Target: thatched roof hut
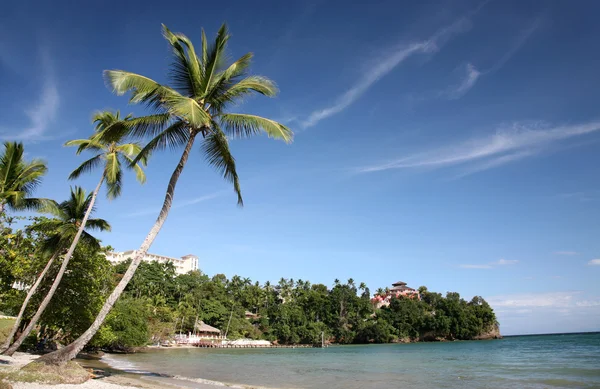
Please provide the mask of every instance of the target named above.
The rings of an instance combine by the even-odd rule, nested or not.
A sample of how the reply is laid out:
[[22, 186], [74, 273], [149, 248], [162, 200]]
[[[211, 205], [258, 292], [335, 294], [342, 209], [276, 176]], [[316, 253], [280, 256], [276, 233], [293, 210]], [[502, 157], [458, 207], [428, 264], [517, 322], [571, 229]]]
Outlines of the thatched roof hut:
[[207, 324], [202, 321], [200, 321], [196, 323], [195, 329], [198, 333], [215, 334], [220, 334], [221, 332], [220, 330]]

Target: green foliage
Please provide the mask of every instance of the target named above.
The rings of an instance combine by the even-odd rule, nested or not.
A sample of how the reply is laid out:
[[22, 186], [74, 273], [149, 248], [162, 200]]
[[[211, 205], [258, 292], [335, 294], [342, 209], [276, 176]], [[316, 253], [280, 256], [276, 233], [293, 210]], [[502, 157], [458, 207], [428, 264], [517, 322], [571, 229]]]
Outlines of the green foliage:
[[127, 350], [132, 347], [147, 345], [149, 338], [148, 326], [147, 324], [149, 315], [147, 307], [141, 299], [123, 298], [116, 303], [100, 330], [95, 336], [90, 343], [91, 346], [121, 350]]
[[14, 319], [0, 319], [0, 344], [4, 342], [6, 338], [9, 334], [10, 330], [12, 327], [14, 323]]
[[12, 142], [4, 142], [4, 149], [0, 155], [0, 215], [6, 206], [13, 210], [37, 209], [46, 203], [48, 200], [36, 199], [30, 197], [41, 182], [41, 178], [46, 174], [47, 168], [46, 163], [38, 159], [28, 162], [24, 160], [25, 151], [22, 143]]
[[[72, 341], [85, 331], [93, 321], [113, 286], [112, 266], [101, 251], [92, 246], [79, 243], [69, 264], [69, 270], [65, 273], [53, 298], [41, 317], [39, 324], [41, 329], [40, 338], [47, 337], [57, 339], [64, 343]], [[55, 274], [58, 270], [59, 264], [55, 264], [50, 275], [43, 282], [35, 302], [29, 305], [36, 307], [50, 286]]]
[[104, 73], [107, 83], [117, 95], [130, 94], [130, 103], [142, 103], [156, 109], [156, 114], [125, 121], [119, 125], [109, 129], [100, 137], [105, 141], [128, 135], [138, 138], [151, 138], [132, 163], [147, 158], [155, 151], [171, 147], [191, 146], [198, 134], [202, 135], [202, 149], [208, 163], [232, 184], [240, 205], [243, 203], [238, 175], [234, 158], [229, 147], [229, 138], [243, 138], [263, 133], [273, 138], [291, 142], [293, 135], [290, 129], [274, 120], [244, 113], [230, 113], [226, 111], [247, 96], [255, 93], [271, 97], [276, 95], [277, 89], [274, 83], [265, 77], [247, 75], [252, 56], [250, 52], [227, 66], [227, 44], [230, 37], [226, 25], [222, 25], [213, 44], [209, 43], [203, 31], [201, 41], [201, 49], [197, 52], [191, 40], [181, 33], [174, 33], [163, 25], [163, 35], [171, 47], [174, 61], [169, 72], [170, 85], [164, 85], [144, 76], [121, 70], [109, 70]]
[[452, 340], [456, 339], [465, 340], [471, 339], [491, 329], [497, 324], [495, 315], [492, 309], [484, 299], [478, 296], [474, 297], [470, 302], [466, 302], [458, 293], [450, 292], [444, 298], [441, 294], [429, 292], [426, 288], [420, 287], [421, 300], [402, 297], [392, 299], [389, 307], [384, 307], [378, 311], [376, 317], [378, 321], [383, 320], [391, 324], [395, 330], [395, 335], [401, 338], [428, 340], [436, 340], [443, 339]]
[[122, 181], [122, 166], [134, 170], [137, 180], [141, 183], [145, 183], [146, 177], [142, 167], [147, 161], [143, 157], [139, 163], [133, 163], [133, 159], [137, 157], [142, 148], [138, 143], [124, 143], [125, 131], [115, 135], [114, 131], [111, 140], [103, 139], [103, 134], [115, 128], [119, 129], [123, 128], [133, 119], [131, 115], [121, 118], [119, 112], [104, 111], [95, 113], [92, 120], [96, 125], [94, 134], [90, 138], [67, 141], [65, 146], [78, 146], [77, 155], [86, 150], [96, 154], [91, 158], [85, 161], [69, 175], [69, 179], [75, 179], [101, 165], [103, 170], [102, 176], [107, 186], [107, 195], [111, 200], [121, 195]]
[[[496, 323], [494, 312], [484, 299], [478, 296], [467, 302], [456, 293], [441, 294], [430, 292], [424, 287], [419, 288], [421, 299], [392, 298], [389, 305], [375, 310], [368, 287], [363, 282], [358, 285], [351, 279], [345, 283], [335, 280], [333, 287], [301, 280], [282, 279], [275, 285], [268, 282], [262, 285], [247, 278], [218, 274], [210, 278], [198, 270], [178, 276], [172, 263], [142, 262], [129, 285], [90, 345], [96, 348], [127, 350], [133, 347], [162, 342], [179, 333], [194, 333], [196, 322], [201, 321], [218, 328], [231, 339], [241, 338], [264, 339], [285, 344], [320, 344], [322, 337], [327, 341], [342, 343], [382, 343], [412, 340], [471, 339], [491, 329]], [[70, 268], [40, 322], [39, 331], [29, 339], [29, 347], [35, 347], [42, 338], [68, 342], [81, 334], [93, 320], [111, 289], [123, 276], [129, 266], [130, 260], [114, 265], [109, 264], [96, 244], [82, 242], [75, 251]], [[43, 228], [32, 227], [14, 232], [10, 224], [4, 222], [3, 227], [7, 233], [1, 237], [15, 253], [9, 260], [23, 267], [19, 276], [11, 275], [12, 279], [31, 279], [43, 264], [33, 255], [50, 233]], [[24, 292], [10, 289], [5, 291], [0, 302], [0, 309], [9, 314], [15, 314], [23, 298]], [[56, 263], [25, 315], [30, 317], [47, 289], [60, 263]], [[50, 225], [48, 219], [34, 219], [33, 224]]]
[[15, 304], [15, 299], [22, 300], [25, 296], [18, 296], [24, 293], [11, 288], [15, 282], [21, 282], [25, 284], [31, 284], [35, 278], [35, 274], [44, 266], [45, 261], [37, 255], [42, 243], [46, 236], [28, 228], [14, 229], [19, 222], [27, 221], [35, 223], [46, 219], [43, 218], [6, 217], [4, 214], [0, 214], [0, 312], [10, 315], [15, 315], [19, 309], [18, 304]]

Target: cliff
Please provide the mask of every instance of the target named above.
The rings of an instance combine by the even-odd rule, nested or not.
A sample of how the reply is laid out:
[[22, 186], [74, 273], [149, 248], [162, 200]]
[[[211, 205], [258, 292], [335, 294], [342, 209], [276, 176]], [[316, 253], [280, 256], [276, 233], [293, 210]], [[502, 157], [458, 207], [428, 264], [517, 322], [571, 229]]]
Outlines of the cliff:
[[502, 336], [500, 332], [499, 326], [497, 324], [491, 327], [488, 331], [484, 332], [479, 335], [474, 337], [473, 339], [476, 340], [483, 340], [498, 339], [502, 339]]

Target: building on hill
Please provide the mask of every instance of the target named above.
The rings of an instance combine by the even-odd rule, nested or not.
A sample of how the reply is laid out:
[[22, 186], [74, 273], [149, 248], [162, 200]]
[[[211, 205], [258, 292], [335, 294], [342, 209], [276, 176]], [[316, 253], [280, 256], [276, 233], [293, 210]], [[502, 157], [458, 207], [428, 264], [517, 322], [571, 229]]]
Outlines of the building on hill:
[[[186, 255], [180, 258], [170, 257], [155, 254], [147, 253], [142, 260], [148, 262], [156, 261], [160, 263], [172, 262], [175, 267], [176, 274], [185, 274], [191, 271], [198, 270], [198, 257], [191, 254]], [[110, 252], [106, 253], [106, 257], [110, 262], [117, 263], [121, 262], [134, 257], [137, 251], [138, 250], [127, 250], [129, 251], [117, 252]]]
[[371, 301], [377, 309], [378, 309], [384, 306], [389, 306], [390, 302], [392, 298], [401, 298], [421, 299], [420, 293], [416, 290], [407, 286], [407, 283], [402, 281], [398, 281], [392, 284], [392, 288], [388, 288], [382, 293], [378, 293], [374, 295]]

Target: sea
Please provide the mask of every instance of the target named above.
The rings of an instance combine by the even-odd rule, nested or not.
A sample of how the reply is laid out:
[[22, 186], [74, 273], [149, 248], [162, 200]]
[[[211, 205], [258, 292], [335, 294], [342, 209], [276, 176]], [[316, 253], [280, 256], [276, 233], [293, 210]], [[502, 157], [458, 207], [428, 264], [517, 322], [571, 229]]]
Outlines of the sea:
[[186, 387], [227, 384], [239, 387], [349, 389], [360, 388], [404, 388], [408, 389], [459, 388], [600, 388], [600, 333], [565, 334], [514, 336], [498, 340], [400, 344], [331, 346], [326, 348], [220, 349], [166, 349], [127, 355], [105, 355], [102, 360], [117, 369], [143, 374], [149, 379], [159, 380], [169, 376], [180, 381]]

